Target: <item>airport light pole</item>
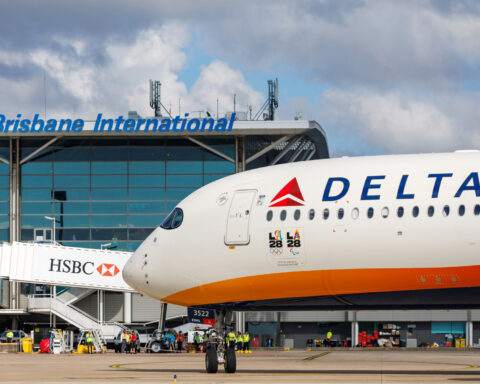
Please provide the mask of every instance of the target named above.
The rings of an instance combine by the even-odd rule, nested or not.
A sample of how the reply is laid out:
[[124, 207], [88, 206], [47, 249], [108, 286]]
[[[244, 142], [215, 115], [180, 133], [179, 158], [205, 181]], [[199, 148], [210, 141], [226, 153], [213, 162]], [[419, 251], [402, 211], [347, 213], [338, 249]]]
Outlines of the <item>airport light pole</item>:
[[45, 219], [52, 221], [53, 225], [52, 244], [53, 243], [54, 245], [56, 241], [55, 240], [56, 224], [56, 218], [54, 217], [45, 216], [44, 215]]

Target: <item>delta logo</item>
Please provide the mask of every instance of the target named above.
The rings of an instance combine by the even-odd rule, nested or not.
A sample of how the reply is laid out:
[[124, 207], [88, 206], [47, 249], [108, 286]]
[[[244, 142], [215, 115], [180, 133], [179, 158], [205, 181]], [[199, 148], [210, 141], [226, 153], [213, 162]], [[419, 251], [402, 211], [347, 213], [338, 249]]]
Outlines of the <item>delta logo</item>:
[[269, 207], [274, 207], [297, 206], [303, 206], [305, 202], [296, 178], [295, 177], [287, 183], [277, 194], [271, 201]]
[[107, 276], [112, 277], [117, 275], [120, 271], [118, 267], [116, 265], [112, 264], [102, 263], [101, 265], [97, 267], [97, 270], [101, 276]]

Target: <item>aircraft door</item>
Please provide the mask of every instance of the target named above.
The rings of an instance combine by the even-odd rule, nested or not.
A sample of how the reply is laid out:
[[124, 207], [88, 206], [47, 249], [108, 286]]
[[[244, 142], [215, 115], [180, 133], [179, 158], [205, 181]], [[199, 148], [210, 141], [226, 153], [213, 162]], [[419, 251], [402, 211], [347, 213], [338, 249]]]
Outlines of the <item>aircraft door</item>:
[[249, 229], [250, 217], [254, 199], [257, 193], [257, 190], [238, 190], [234, 192], [228, 215], [226, 227], [225, 242], [226, 245], [247, 245], [250, 240]]

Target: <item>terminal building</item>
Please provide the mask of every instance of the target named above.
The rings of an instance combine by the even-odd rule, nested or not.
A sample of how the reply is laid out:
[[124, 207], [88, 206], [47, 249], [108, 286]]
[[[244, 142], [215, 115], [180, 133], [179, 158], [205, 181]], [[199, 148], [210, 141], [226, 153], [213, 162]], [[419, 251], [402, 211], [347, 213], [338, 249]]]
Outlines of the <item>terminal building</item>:
[[[139, 132], [130, 134], [111, 132], [93, 133], [93, 121], [80, 133], [3, 135], [0, 141], [0, 240], [6, 242], [56, 242], [65, 246], [132, 252], [180, 201], [195, 190], [215, 180], [237, 172], [282, 163], [329, 158], [326, 134], [317, 122], [304, 120], [278, 121], [237, 120], [231, 133], [179, 133]], [[312, 339], [324, 337], [330, 328], [340, 346], [346, 340], [357, 345], [359, 332], [371, 333], [380, 329], [396, 330], [402, 343], [409, 346], [444, 341], [446, 334], [467, 335], [467, 343], [476, 344], [480, 335], [480, 311], [473, 310], [437, 311], [416, 310], [409, 311], [251, 312], [237, 317], [258, 340], [261, 347], [270, 341], [283, 346], [304, 348]], [[81, 316], [102, 323], [120, 323], [146, 330], [154, 327], [160, 316], [160, 303], [138, 294], [73, 288], [57, 288], [54, 296], [50, 287], [0, 280], [0, 328], [47, 329], [53, 326], [63, 327], [80, 323]], [[62, 303], [72, 309], [64, 313], [35, 305], [35, 298], [51, 295], [51, 301], [63, 296]], [[186, 307], [168, 306], [167, 321], [172, 325], [180, 324], [186, 320]], [[165, 273], [181, 273], [181, 271], [165, 271]], [[72, 318], [72, 310], [80, 320]]]

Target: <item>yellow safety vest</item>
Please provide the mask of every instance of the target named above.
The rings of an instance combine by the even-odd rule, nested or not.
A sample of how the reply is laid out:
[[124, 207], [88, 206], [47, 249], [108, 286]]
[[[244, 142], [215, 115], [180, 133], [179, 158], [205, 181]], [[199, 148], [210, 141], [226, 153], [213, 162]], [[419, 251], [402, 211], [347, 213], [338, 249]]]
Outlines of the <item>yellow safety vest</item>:
[[243, 339], [244, 342], [249, 342], [250, 338], [249, 334], [244, 334]]
[[228, 335], [229, 342], [230, 341], [235, 341], [236, 339], [235, 334], [232, 332], [231, 331]]
[[13, 332], [7, 332], [6, 337], [8, 339], [13, 339], [14, 335]]
[[237, 342], [242, 342], [243, 344], [243, 336], [242, 335], [238, 335], [237, 340]]
[[92, 342], [93, 340], [93, 338], [91, 334], [88, 334], [86, 338], [86, 342]]
[[332, 332], [328, 332], [327, 335], [327, 339], [331, 339], [332, 335]]
[[129, 342], [130, 342], [131, 335], [129, 334], [127, 334], [126, 337], [126, 341]]

